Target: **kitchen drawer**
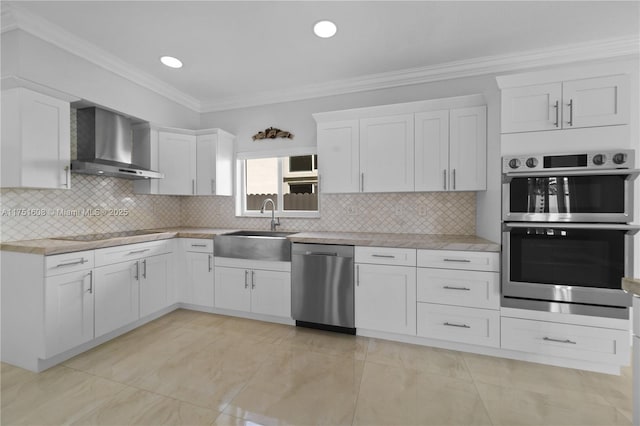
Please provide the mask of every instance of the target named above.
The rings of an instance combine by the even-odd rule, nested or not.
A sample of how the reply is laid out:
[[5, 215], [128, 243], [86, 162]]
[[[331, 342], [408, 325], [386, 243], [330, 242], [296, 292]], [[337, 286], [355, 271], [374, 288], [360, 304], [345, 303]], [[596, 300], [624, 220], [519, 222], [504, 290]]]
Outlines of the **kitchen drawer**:
[[417, 303], [417, 336], [493, 347], [500, 347], [500, 316], [499, 311], [426, 303]]
[[417, 268], [417, 302], [424, 302], [487, 309], [500, 309], [500, 288], [499, 273], [493, 272], [455, 270], [432, 268]]
[[506, 317], [501, 318], [502, 348], [537, 354], [584, 360], [595, 362], [602, 362], [627, 366], [630, 356], [629, 335], [628, 331], [531, 320]]
[[414, 249], [393, 248], [381, 247], [361, 247], [357, 246], [355, 249], [355, 263], [365, 263], [386, 265], [409, 266], [416, 266], [416, 250]]
[[157, 255], [168, 253], [172, 251], [172, 240], [161, 240], [149, 242], [125, 245], [95, 250], [95, 263], [96, 267], [113, 264], [126, 261]]
[[213, 253], [214, 249], [213, 243], [213, 239], [204, 239], [182, 238], [182, 246], [184, 251], [193, 252]]
[[88, 251], [84, 251], [47, 256], [45, 258], [45, 276], [50, 276], [94, 268], [94, 253], [93, 249]]
[[417, 250], [417, 267], [424, 267], [484, 271], [499, 272], [500, 268], [499, 259], [499, 253], [494, 252], [458, 251], [446, 250]]

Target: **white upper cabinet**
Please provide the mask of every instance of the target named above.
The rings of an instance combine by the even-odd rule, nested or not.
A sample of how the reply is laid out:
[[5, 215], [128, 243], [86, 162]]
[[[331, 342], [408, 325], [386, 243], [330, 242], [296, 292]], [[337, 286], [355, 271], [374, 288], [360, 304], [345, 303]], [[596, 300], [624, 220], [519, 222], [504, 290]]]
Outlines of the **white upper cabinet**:
[[613, 75], [523, 86], [503, 88], [501, 112], [502, 118], [502, 133], [529, 132], [628, 124], [629, 120], [629, 79], [627, 75]]
[[360, 119], [360, 180], [361, 192], [399, 192], [414, 191], [414, 118], [413, 114]]
[[624, 75], [611, 76], [563, 82], [563, 128], [574, 128], [625, 124], [629, 122], [629, 84], [628, 77]]
[[458, 191], [473, 191], [486, 190], [486, 106], [452, 109], [450, 113], [449, 170], [450, 168], [449, 190]]
[[234, 150], [233, 146], [234, 136], [221, 130], [214, 129], [210, 132], [196, 136], [196, 195], [223, 195], [228, 196], [232, 195], [232, 188], [233, 154]]
[[471, 107], [428, 112], [416, 114], [415, 119], [415, 174], [416, 178], [415, 191], [477, 191], [486, 189], [486, 106]]
[[449, 110], [441, 110], [415, 114], [415, 191], [448, 191], [449, 147]]
[[482, 95], [467, 96], [314, 114], [316, 120], [321, 192], [330, 193], [442, 191], [473, 191], [486, 190], [486, 108]]
[[325, 193], [348, 193], [360, 191], [360, 151], [359, 120], [347, 120], [346, 121], [328, 122], [319, 123], [317, 130], [318, 155], [319, 161], [320, 190]]
[[13, 88], [2, 91], [1, 179], [3, 187], [12, 187], [66, 189], [70, 189], [70, 103], [24, 88]]
[[201, 130], [197, 132], [179, 129], [160, 129], [146, 125], [134, 126], [134, 160], [142, 166], [164, 173], [165, 177], [161, 179], [138, 180], [134, 182], [134, 192], [146, 194], [185, 195], [233, 195], [233, 170], [234, 136], [220, 129]]
[[196, 191], [196, 136], [190, 135], [160, 131], [158, 135], [158, 170], [166, 176], [158, 182], [158, 193], [172, 195], [194, 195]]

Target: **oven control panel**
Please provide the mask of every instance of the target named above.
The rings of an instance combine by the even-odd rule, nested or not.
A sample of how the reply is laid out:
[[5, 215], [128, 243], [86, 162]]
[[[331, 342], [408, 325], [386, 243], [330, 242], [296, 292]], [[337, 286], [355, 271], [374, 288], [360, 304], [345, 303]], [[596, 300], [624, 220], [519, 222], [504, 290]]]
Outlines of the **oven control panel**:
[[533, 154], [505, 156], [502, 161], [503, 169], [503, 173], [540, 171], [569, 170], [627, 169], [634, 167], [635, 154], [634, 150], [622, 150], [604, 151], [597, 151], [573, 154]]

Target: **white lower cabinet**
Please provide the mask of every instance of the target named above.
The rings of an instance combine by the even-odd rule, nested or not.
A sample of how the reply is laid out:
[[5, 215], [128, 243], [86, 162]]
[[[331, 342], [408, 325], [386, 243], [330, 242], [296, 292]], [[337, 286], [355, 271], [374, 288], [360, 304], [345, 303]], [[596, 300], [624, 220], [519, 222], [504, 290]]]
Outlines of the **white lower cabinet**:
[[355, 311], [355, 322], [356, 328], [402, 334], [416, 335], [416, 268], [408, 266], [397, 266], [366, 264], [356, 264]]
[[633, 425], [640, 425], [640, 296], [636, 295], [633, 302], [633, 313], [634, 317], [633, 326], [634, 335], [633, 340], [633, 352], [634, 352], [632, 365], [633, 373], [633, 419]]
[[63, 352], [74, 347], [92, 340], [94, 336], [94, 292], [93, 271], [89, 269], [53, 276], [47, 277], [45, 281], [45, 344], [43, 358], [48, 358]]
[[218, 308], [249, 312], [251, 311], [250, 278], [251, 271], [248, 269], [242, 269], [217, 266], [215, 270], [215, 306]]
[[140, 268], [138, 260], [100, 267], [95, 269], [95, 337], [101, 336], [139, 319], [139, 287]]
[[500, 306], [499, 253], [481, 252], [417, 250], [417, 336], [491, 347], [500, 347]]
[[417, 310], [417, 336], [487, 346], [500, 347], [500, 312], [496, 310], [481, 309], [426, 303], [418, 303]]
[[[236, 259], [215, 258], [215, 308], [287, 318], [291, 318], [291, 283], [290, 262], [274, 262], [248, 261]], [[270, 270], [266, 268], [273, 262], [274, 268]], [[260, 270], [254, 266], [261, 266]]]
[[597, 327], [558, 323], [506, 317], [502, 317], [501, 322], [502, 348], [536, 354], [596, 362], [607, 362], [611, 364], [626, 365], [629, 361], [630, 350], [628, 330], [616, 330]]
[[208, 307], [214, 307], [214, 282], [213, 259], [213, 253], [201, 252], [186, 252], [186, 268], [187, 276], [184, 284], [183, 302]]
[[165, 254], [146, 258], [141, 261], [140, 288], [140, 317], [144, 317], [160, 310], [170, 305], [171, 269], [171, 254]]
[[291, 318], [291, 277], [289, 272], [262, 270], [252, 270], [251, 309], [253, 313]]

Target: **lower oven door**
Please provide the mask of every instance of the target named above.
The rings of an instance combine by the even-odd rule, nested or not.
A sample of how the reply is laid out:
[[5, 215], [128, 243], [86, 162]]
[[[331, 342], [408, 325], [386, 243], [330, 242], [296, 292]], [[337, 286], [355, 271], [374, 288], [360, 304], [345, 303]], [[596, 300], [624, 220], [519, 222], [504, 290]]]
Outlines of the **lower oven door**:
[[[502, 285], [503, 303], [512, 307], [523, 307], [528, 304], [532, 309], [553, 310], [541, 307], [553, 302], [590, 305], [595, 308], [580, 308], [595, 315], [602, 310], [595, 307], [616, 307], [625, 308], [631, 306], [632, 299], [621, 288], [621, 277], [633, 275], [633, 246], [632, 235], [639, 229], [633, 225], [583, 224], [567, 224], [561, 225], [545, 223], [506, 223], [503, 235], [503, 281]], [[510, 306], [508, 298], [527, 299], [528, 303], [511, 301]]]

